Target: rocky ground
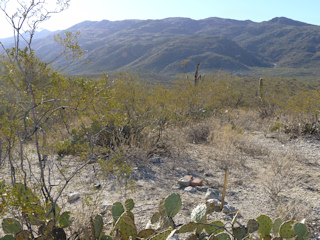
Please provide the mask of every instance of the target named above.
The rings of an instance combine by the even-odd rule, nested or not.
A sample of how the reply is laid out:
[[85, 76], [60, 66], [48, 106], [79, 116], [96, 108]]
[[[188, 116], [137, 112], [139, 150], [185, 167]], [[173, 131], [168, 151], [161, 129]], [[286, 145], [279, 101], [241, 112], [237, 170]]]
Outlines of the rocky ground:
[[[225, 168], [230, 168], [226, 196], [227, 205], [239, 209], [241, 216], [238, 221], [245, 223], [248, 219], [257, 217], [263, 213], [273, 218], [280, 217], [284, 219], [305, 219], [313, 234], [312, 239], [320, 239], [320, 140], [301, 138], [285, 140], [277, 135], [266, 134], [259, 132], [242, 133], [242, 138], [236, 141], [235, 148], [228, 146], [221, 152], [221, 146], [208, 143], [201, 144], [183, 143], [183, 147], [170, 156], [155, 156], [144, 160], [132, 162], [133, 176], [135, 182], [133, 187], [124, 187], [124, 182], [120, 182], [114, 177], [105, 176], [98, 163], [89, 164], [73, 179], [65, 190], [59, 203], [66, 210], [70, 210], [74, 215], [76, 224], [84, 224], [92, 214], [104, 212], [104, 219], [107, 224], [112, 221], [107, 207], [116, 201], [123, 201], [127, 198], [132, 198], [135, 203], [134, 213], [136, 222], [139, 228], [144, 228], [152, 214], [156, 211], [159, 201], [171, 193], [175, 192], [180, 194], [183, 202], [182, 210], [174, 219], [177, 225], [189, 221], [191, 211], [197, 204], [205, 202], [205, 192], [197, 191], [193, 193], [177, 188], [177, 181], [186, 174], [203, 179], [204, 185], [222, 191], [225, 173]], [[220, 212], [209, 215], [210, 219], [222, 220], [227, 222], [233, 217]], [[79, 193], [80, 198], [70, 202], [67, 198], [73, 193]], [[8, 177], [7, 170], [1, 169], [0, 180]], [[72, 156], [62, 159], [71, 163], [77, 161]], [[54, 179], [59, 183], [64, 179]], [[74, 170], [71, 166], [68, 173]]]

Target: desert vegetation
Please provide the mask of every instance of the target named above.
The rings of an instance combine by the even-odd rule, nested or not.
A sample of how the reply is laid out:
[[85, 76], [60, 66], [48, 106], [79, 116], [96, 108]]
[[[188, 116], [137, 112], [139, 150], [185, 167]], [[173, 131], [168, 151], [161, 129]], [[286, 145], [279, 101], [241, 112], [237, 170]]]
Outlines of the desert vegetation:
[[[222, 72], [216, 72], [201, 78], [185, 75], [176, 78], [174, 82], [164, 85], [143, 81], [133, 73], [120, 72], [109, 75], [105, 73], [93, 78], [65, 75], [51, 66], [54, 60], [63, 57], [70, 62], [80, 58], [84, 53], [78, 44], [80, 33], [65, 32], [65, 36], [57, 35], [54, 40], [61, 45], [62, 52], [51, 62], [47, 63], [38, 58], [32, 47], [32, 38], [38, 23], [43, 21], [41, 1], [33, 1], [11, 17], [16, 37], [15, 46], [9, 50], [4, 47], [0, 62], [0, 211], [3, 239], [166, 239], [178, 234], [188, 239], [242, 239], [246, 238], [275, 239], [308, 239], [320, 228], [316, 210], [307, 204], [302, 193], [296, 194], [290, 190], [299, 185], [306, 173], [306, 167], [310, 170], [308, 179], [314, 196], [319, 196], [319, 185], [317, 178], [318, 159], [310, 159], [292, 149], [278, 152], [260, 139], [275, 139], [277, 145], [286, 144], [298, 139], [318, 139], [320, 134], [318, 117], [320, 91], [318, 82], [265, 76], [255, 78], [241, 77]], [[145, 167], [155, 156], [166, 159], [166, 166], [157, 170], [168, 178], [174, 178], [178, 175], [205, 170], [225, 174], [220, 183], [207, 183], [224, 189], [223, 199], [230, 189], [237, 188], [248, 178], [255, 182], [258, 194], [265, 194], [270, 200], [274, 209], [267, 209], [270, 217], [254, 212], [248, 212], [249, 220], [241, 219], [240, 210], [224, 223], [219, 220], [211, 221], [215, 213], [222, 213], [219, 206], [202, 203], [194, 196], [183, 206], [180, 194], [173, 193], [161, 200], [146, 229], [135, 222], [133, 211], [136, 203], [126, 196], [138, 191], [135, 184], [141, 172], [135, 170]], [[102, 177], [107, 184], [110, 179], [119, 185], [120, 195], [125, 205], [117, 201], [102, 218], [92, 196], [84, 199], [86, 214], [82, 215], [63, 209], [65, 192], [71, 184], [72, 188], [79, 184], [76, 179], [90, 169], [96, 180]], [[29, 21], [30, 39], [24, 39], [21, 34], [23, 21]], [[58, 10], [46, 14], [63, 11], [69, 1], [60, 1]], [[183, 217], [178, 214], [181, 209], [192, 217]], [[26, 41], [26, 46], [21, 48], [20, 41]], [[94, 191], [99, 192], [100, 186], [96, 184]], [[255, 174], [259, 175], [259, 184], [255, 178]], [[6, 12], [5, 5], [0, 5], [2, 10]], [[228, 180], [231, 186], [225, 191]], [[173, 220], [179, 215], [178, 224]]]

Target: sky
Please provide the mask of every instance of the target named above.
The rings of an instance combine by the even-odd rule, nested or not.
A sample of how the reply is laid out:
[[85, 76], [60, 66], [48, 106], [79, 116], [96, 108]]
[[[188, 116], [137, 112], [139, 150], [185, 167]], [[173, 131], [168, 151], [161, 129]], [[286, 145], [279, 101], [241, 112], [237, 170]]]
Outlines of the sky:
[[[51, 31], [59, 30], [63, 30], [83, 21], [88, 20], [94, 21], [109, 20], [114, 21], [128, 19], [161, 19], [169, 17], [185, 17], [198, 20], [210, 17], [217, 17], [234, 19], [239, 20], [251, 20], [255, 22], [267, 21], [275, 17], [285, 17], [312, 24], [320, 25], [320, 0], [71, 0], [69, 8], [61, 13], [55, 14], [48, 20], [40, 25], [40, 29], [47, 29]], [[6, 20], [2, 11], [0, 11], [0, 39], [13, 35], [12, 29]], [[18, 0], [9, 0], [9, 4], [13, 4]], [[45, 0], [48, 2], [56, 2], [56, 0]], [[29, 2], [32, 0], [23, 0]]]

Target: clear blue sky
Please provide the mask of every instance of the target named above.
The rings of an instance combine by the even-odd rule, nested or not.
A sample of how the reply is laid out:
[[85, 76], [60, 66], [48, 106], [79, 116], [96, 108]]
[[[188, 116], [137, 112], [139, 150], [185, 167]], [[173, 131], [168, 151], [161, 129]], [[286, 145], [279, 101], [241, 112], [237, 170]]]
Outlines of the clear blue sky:
[[[42, 29], [57, 30], [63, 30], [77, 23], [87, 20], [95, 20], [97, 21], [105, 19], [109, 20], [140, 19], [160, 19], [168, 17], [186, 17], [194, 19], [202, 19], [210, 17], [214, 17], [229, 18], [239, 20], [251, 20], [257, 22], [269, 20], [275, 17], [287, 17], [292, 19], [317, 25], [320, 25], [320, 0], [226, 0], [72, 0], [69, 9], [62, 13], [54, 15], [51, 19], [41, 25]], [[2, 12], [0, 12], [0, 38], [11, 36], [12, 32], [6, 22]], [[57, 0], [46, 0], [49, 2], [54, 2]], [[13, 2], [17, 0], [11, 0], [8, 2]], [[26, 2], [31, 0], [25, 0]]]

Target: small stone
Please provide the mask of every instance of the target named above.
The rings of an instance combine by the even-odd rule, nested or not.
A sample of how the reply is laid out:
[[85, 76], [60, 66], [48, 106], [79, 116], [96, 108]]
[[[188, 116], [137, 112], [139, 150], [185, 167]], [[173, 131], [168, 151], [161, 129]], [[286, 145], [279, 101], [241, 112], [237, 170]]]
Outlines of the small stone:
[[68, 202], [70, 203], [75, 201], [79, 199], [80, 198], [80, 194], [77, 192], [75, 192], [68, 195]]
[[196, 186], [196, 189], [201, 192], [207, 192], [208, 187], [206, 186]]
[[203, 184], [203, 180], [199, 178], [196, 178], [192, 180], [191, 181], [190, 185], [194, 187], [197, 186], [202, 186]]
[[151, 162], [155, 164], [160, 163], [161, 163], [161, 158], [159, 157], [155, 157], [151, 159]]
[[207, 177], [213, 177], [214, 175], [213, 174], [209, 172], [205, 172], [204, 175]]
[[208, 198], [207, 203], [213, 204], [215, 206], [221, 206], [222, 203], [217, 199], [209, 199]]
[[173, 185], [172, 188], [173, 189], [183, 189], [185, 186], [178, 184], [177, 185]]
[[180, 178], [182, 179], [179, 179], [178, 184], [179, 184], [186, 187], [189, 186], [190, 186], [191, 179], [184, 178]]
[[186, 176], [182, 177], [188, 179], [193, 180], [193, 176], [191, 175], [184, 175]]
[[196, 192], [196, 188], [192, 187], [193, 186], [189, 186], [184, 189], [185, 191], [193, 193]]
[[206, 193], [205, 198], [206, 200], [211, 199], [218, 199], [220, 201], [222, 200], [222, 196], [218, 190], [216, 189], [208, 188]]
[[235, 207], [231, 206], [224, 206], [222, 212], [226, 214], [233, 214], [237, 212], [238, 211]]

